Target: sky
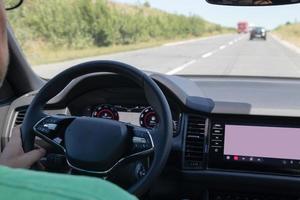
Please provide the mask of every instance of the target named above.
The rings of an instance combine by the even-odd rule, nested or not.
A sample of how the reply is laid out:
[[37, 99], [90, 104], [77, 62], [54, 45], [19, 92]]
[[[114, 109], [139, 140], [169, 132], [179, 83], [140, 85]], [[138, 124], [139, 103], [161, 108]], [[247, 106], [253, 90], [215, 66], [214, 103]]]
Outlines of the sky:
[[[292, 22], [300, 22], [300, 4], [296, 4], [280, 6], [258, 7], [239, 7], [225, 6], [211, 5], [205, 2], [205, 0], [148, 0], [151, 6], [166, 11], [173, 13], [189, 15], [193, 14], [198, 15], [209, 21], [220, 24], [225, 26], [236, 27], [237, 21], [248, 21], [248, 23], [257, 26], [262, 26], [271, 29], [276, 28], [278, 25], [286, 23], [287, 21]], [[137, 4], [139, 2], [144, 2], [144, 0], [115, 0], [113, 1], [133, 4]]]

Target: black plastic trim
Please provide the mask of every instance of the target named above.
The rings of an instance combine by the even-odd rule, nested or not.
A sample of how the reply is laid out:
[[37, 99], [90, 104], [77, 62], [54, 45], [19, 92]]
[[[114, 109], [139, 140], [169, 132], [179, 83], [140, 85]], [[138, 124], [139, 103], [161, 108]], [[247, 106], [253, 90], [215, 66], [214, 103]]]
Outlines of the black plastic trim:
[[177, 76], [171, 76], [160, 74], [156, 73], [158, 74], [154, 74], [150, 75], [151, 78], [157, 82], [163, 85], [175, 94], [182, 104], [186, 106], [186, 107], [195, 111], [206, 113], [211, 113], [215, 105], [213, 100], [209, 98], [206, 98], [204, 94], [201, 90], [193, 81]]

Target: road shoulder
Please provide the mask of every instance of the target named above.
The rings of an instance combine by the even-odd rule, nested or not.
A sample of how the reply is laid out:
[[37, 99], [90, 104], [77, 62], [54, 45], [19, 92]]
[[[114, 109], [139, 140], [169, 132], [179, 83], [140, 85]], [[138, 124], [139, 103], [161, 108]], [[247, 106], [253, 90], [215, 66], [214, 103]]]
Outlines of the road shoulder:
[[273, 38], [274, 39], [281, 44], [286, 47], [290, 49], [299, 54], [300, 54], [300, 48], [297, 46], [287, 41], [282, 39], [278, 36], [274, 34], [270, 34]]

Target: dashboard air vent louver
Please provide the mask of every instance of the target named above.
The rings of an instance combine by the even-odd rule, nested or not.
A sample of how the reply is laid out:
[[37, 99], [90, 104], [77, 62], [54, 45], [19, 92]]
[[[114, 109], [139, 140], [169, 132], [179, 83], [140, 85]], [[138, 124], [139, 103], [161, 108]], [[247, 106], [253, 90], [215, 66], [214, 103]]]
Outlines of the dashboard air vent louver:
[[28, 109], [25, 108], [18, 110], [16, 116], [14, 124], [14, 127], [18, 125], [22, 124], [23, 121], [27, 110]]
[[174, 120], [176, 119], [173, 119], [173, 137], [174, 137], [178, 136], [180, 132], [182, 119], [182, 115], [180, 114], [178, 118], [179, 119]]
[[193, 169], [198, 169], [202, 168], [202, 164], [204, 156], [204, 152], [206, 125], [206, 119], [198, 115], [190, 115], [188, 116], [187, 129], [185, 141], [184, 165], [184, 168]]
[[177, 136], [178, 128], [178, 121], [174, 120], [173, 123], [173, 136]]

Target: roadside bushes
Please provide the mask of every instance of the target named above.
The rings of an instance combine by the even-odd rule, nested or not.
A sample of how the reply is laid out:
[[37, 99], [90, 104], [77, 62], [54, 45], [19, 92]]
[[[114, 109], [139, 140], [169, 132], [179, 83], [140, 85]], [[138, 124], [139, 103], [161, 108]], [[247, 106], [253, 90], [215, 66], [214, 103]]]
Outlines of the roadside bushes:
[[282, 25], [278, 27], [274, 30], [271, 32], [276, 35], [282, 39], [287, 41], [299, 47], [300, 47], [300, 23], [294, 23], [288, 22], [284, 25]]
[[18, 10], [12, 11], [8, 14], [10, 22], [18, 38], [22, 44], [23, 48], [37, 48], [41, 47], [56, 48], [64, 48], [79, 49], [93, 46], [100, 47], [114, 45], [123, 45], [141, 42], [146, 42], [152, 39], [166, 39], [181, 38], [193, 36], [201, 36], [208, 33], [220, 33], [226, 30], [222, 27], [208, 22], [197, 16], [186, 16], [168, 13], [142, 5], [138, 6], [131, 6], [124, 4], [115, 3], [105, 0], [36, 0], [32, 1], [25, 1], [25, 4]]

